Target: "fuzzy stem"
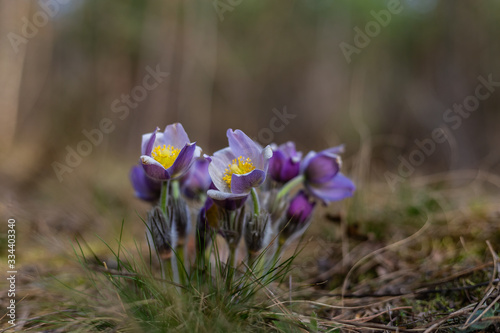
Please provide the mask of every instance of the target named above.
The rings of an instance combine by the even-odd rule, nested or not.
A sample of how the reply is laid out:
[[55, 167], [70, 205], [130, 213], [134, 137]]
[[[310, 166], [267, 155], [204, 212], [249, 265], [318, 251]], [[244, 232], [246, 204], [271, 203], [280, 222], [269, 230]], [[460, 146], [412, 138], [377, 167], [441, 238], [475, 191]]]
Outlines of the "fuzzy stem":
[[180, 245], [178, 245], [176, 249], [176, 256], [178, 272], [180, 279], [179, 279], [181, 284], [184, 285], [186, 284], [186, 277], [187, 279], [186, 272], [187, 274], [186, 269], [184, 261], [184, 244]]
[[254, 251], [249, 251], [248, 254], [248, 267], [252, 268], [252, 266], [253, 266], [255, 262], [257, 257], [256, 253], [252, 252]]
[[[173, 282], [179, 284], [180, 284], [180, 280], [178, 266], [178, 260], [175, 258], [173, 257], [170, 259], [172, 272]], [[176, 255], [175, 253], [174, 255]]]
[[273, 268], [279, 263], [281, 252], [283, 251], [284, 247], [284, 245], [286, 241], [284, 240], [280, 237], [278, 237], [278, 245], [273, 257], [272, 264]]
[[172, 193], [174, 200], [178, 200], [180, 196], [180, 190], [179, 181], [177, 180], [173, 180], [172, 183]]
[[204, 194], [200, 194], [199, 197], [199, 203], [200, 201], [203, 205], [205, 203], [206, 199], [206, 195]]
[[248, 256], [248, 267], [250, 267], [253, 271], [256, 276], [259, 276], [259, 273], [262, 267], [261, 267], [263, 262], [262, 258], [260, 258], [258, 253], [257, 252], [249, 251]]
[[292, 179], [286, 183], [278, 193], [276, 197], [275, 202], [277, 202], [289, 192], [296, 186], [300, 184], [304, 180], [304, 176], [302, 175], [298, 175], [298, 176]]
[[264, 272], [264, 268], [266, 263], [265, 257], [262, 256], [262, 254], [259, 256], [258, 254], [254, 259], [254, 267], [252, 267], [253, 270], [255, 275], [260, 278], [262, 273]]
[[173, 281], [178, 278], [176, 278], [176, 274], [173, 268], [174, 266], [172, 262], [173, 261], [175, 260], [173, 252], [172, 251], [171, 256], [171, 257], [167, 259], [162, 262], [162, 273], [164, 277], [167, 281]]
[[253, 208], [255, 217], [257, 218], [260, 212], [260, 206], [258, 196], [255, 188], [252, 188], [251, 193], [252, 194]]
[[160, 203], [161, 201], [160, 207], [165, 215], [167, 216], [167, 212], [168, 196], [169, 181], [163, 181], [161, 185], [161, 192]]
[[195, 230], [195, 240], [196, 246], [195, 244], [196, 252], [195, 261], [197, 270], [201, 271], [204, 269], [205, 265], [205, 260], [206, 242], [209, 241], [205, 238], [203, 238], [203, 244], [202, 241], [202, 237], [204, 236], [201, 236], [199, 230]]
[[236, 267], [235, 268], [236, 262], [237, 246], [233, 245], [229, 245], [229, 255], [227, 263], [228, 271], [227, 279], [226, 280], [226, 284], [227, 290], [230, 290], [234, 274]]
[[206, 258], [205, 249], [199, 249], [201, 250], [197, 251], [196, 258], [195, 257], [196, 266], [196, 270], [201, 271], [203, 271], [205, 268], [206, 262]]
[[231, 251], [232, 251], [231, 266], [235, 268], [236, 268], [237, 251], [237, 246], [234, 246]]

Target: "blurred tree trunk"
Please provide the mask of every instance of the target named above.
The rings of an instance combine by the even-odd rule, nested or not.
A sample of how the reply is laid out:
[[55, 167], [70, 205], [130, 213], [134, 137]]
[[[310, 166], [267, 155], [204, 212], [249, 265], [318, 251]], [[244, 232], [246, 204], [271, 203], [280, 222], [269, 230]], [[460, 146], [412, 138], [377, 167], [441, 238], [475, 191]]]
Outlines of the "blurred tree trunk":
[[22, 77], [26, 52], [26, 48], [24, 44], [16, 44], [11, 42], [11, 38], [16, 38], [19, 34], [21, 23], [20, 17], [27, 16], [30, 10], [30, 2], [26, 1], [14, 1], [2, 0], [0, 3], [0, 36], [2, 36], [0, 44], [0, 111], [0, 151], [4, 152], [9, 150], [12, 144], [15, 133], [19, 106], [20, 88]]

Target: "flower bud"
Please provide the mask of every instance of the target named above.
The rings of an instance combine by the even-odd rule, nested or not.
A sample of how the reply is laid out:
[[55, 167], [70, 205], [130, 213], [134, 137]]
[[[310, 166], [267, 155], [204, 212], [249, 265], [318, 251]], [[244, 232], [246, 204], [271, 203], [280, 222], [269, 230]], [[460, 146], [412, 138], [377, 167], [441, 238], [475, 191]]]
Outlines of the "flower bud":
[[310, 200], [308, 195], [304, 191], [300, 190], [297, 194], [291, 201], [286, 212], [279, 225], [280, 239], [284, 241], [288, 240], [292, 240], [302, 235], [309, 225], [316, 203]]
[[190, 229], [190, 218], [189, 209], [187, 205], [185, 200], [181, 198], [176, 199], [170, 198], [168, 208], [168, 214], [170, 219], [170, 223], [173, 227], [172, 231], [176, 241], [176, 246], [183, 246], [187, 239]]
[[300, 164], [302, 153], [296, 151], [294, 142], [290, 141], [286, 143], [279, 146], [280, 147], [274, 146], [273, 149], [273, 156], [271, 157], [268, 172], [272, 179], [279, 183], [285, 183], [292, 179], [298, 175], [300, 170]]
[[249, 255], [253, 256], [265, 247], [269, 243], [269, 239], [271, 235], [270, 220], [271, 215], [267, 212], [263, 210], [257, 217], [253, 213], [248, 215], [248, 220], [245, 226], [245, 231], [244, 236], [245, 242]]
[[165, 260], [169, 259], [171, 255], [172, 244], [171, 233], [171, 228], [169, 224], [165, 215], [159, 206], [155, 206], [148, 214], [147, 221], [148, 231], [147, 233], [149, 241], [154, 245], [160, 257], [160, 259]]
[[244, 227], [246, 220], [245, 209], [245, 205], [239, 209], [232, 211], [228, 211], [218, 207], [220, 227], [219, 232], [226, 241], [230, 247], [233, 246], [237, 246], [239, 243], [243, 234]]

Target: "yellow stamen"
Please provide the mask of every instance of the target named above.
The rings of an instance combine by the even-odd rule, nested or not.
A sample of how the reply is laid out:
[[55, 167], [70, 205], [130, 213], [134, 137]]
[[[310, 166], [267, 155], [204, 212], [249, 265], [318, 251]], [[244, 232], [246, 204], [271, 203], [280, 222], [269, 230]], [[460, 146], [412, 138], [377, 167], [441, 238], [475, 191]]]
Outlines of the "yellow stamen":
[[241, 155], [240, 157], [232, 161], [225, 170], [223, 180], [227, 183], [230, 188], [231, 186], [231, 178], [233, 173], [236, 174], [245, 174], [255, 170], [255, 166], [252, 163], [251, 159], [249, 158], [244, 159]]
[[173, 147], [169, 145], [169, 146], [164, 145], [162, 146], [158, 146], [154, 148], [151, 154], [151, 157], [161, 164], [166, 169], [167, 169], [172, 166], [172, 165], [176, 159], [180, 151], [180, 149], [176, 149]]

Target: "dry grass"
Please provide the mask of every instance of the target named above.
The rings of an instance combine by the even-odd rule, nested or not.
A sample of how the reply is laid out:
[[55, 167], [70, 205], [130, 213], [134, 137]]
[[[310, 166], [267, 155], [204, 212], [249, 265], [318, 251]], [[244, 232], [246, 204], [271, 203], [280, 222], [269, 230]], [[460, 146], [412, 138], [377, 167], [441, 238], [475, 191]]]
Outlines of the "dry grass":
[[[370, 186], [360, 190], [357, 197], [346, 203], [318, 211], [315, 221], [303, 240], [303, 250], [296, 259], [289, 279], [279, 285], [273, 284], [263, 289], [262, 295], [256, 298], [254, 306], [270, 331], [325, 331], [362, 332], [453, 332], [461, 329], [465, 332], [483, 331], [494, 332], [500, 329], [498, 245], [500, 241], [500, 213], [494, 191], [488, 191], [490, 184], [485, 178], [470, 181], [463, 187], [452, 187], [449, 182], [429, 183], [429, 179], [421, 179], [395, 193], [386, 190], [384, 184]], [[36, 213], [29, 212], [21, 207], [3, 206], [4, 213], [14, 211], [25, 223], [19, 223], [18, 326], [19, 330], [40, 331], [52, 326], [54, 321], [65, 322], [55, 332], [96, 330], [90, 323], [93, 317], [110, 324], [101, 327], [102, 331], [135, 331], [140, 329], [129, 315], [130, 306], [117, 294], [99, 287], [105, 280], [90, 283], [70, 247], [75, 235], [82, 235], [97, 254], [113, 267], [110, 253], [95, 235], [101, 236], [110, 244], [116, 244], [121, 217], [125, 218], [125, 229], [128, 233], [123, 242], [134, 249], [134, 239], [142, 241], [142, 223], [136, 214], [142, 207], [124, 195], [113, 198], [114, 207], [101, 208], [110, 202], [95, 202], [113, 195], [115, 189], [103, 183], [98, 193], [89, 186], [78, 195], [92, 199], [69, 215], [66, 207]], [[47, 205], [47, 198], [39, 198], [28, 203], [34, 209]], [[75, 291], [87, 296], [87, 302], [73, 295]], [[8, 299], [2, 294], [1, 305], [5, 309]], [[50, 193], [50, 188], [42, 187], [41, 193]], [[71, 198], [65, 198], [65, 204], [74, 204]], [[7, 329], [5, 317], [1, 327]], [[246, 327], [243, 320], [238, 327]], [[425, 187], [416, 187], [424, 181]]]

